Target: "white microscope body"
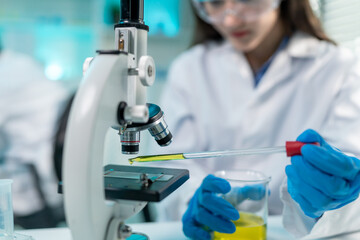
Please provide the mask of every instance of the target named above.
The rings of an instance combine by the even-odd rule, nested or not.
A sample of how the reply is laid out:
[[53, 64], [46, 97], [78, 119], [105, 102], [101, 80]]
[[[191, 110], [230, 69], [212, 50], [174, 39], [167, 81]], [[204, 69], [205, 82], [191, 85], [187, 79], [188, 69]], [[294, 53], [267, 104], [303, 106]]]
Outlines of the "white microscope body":
[[[63, 178], [63, 189], [67, 222], [74, 240], [111, 240], [126, 239], [128, 230], [124, 228], [123, 221], [136, 214], [146, 205], [147, 201], [123, 200], [116, 200], [112, 201], [106, 200], [104, 189], [104, 175], [103, 164], [105, 136], [109, 127], [119, 129], [120, 134], [126, 132], [127, 125], [134, 123], [146, 123], [149, 119], [149, 112], [146, 103], [146, 87], [152, 85], [155, 77], [155, 67], [151, 57], [146, 56], [147, 52], [147, 30], [130, 25], [125, 21], [121, 27], [115, 28], [115, 40], [118, 51], [104, 51], [94, 58], [84, 76], [73, 103], [66, 132], [64, 151]], [[134, 8], [134, 1], [143, 14], [143, 0], [133, 1], [129, 0], [125, 3]], [[119, 102], [127, 103], [122, 114], [122, 124], [119, 123]], [[127, 143], [139, 142], [130, 139]]]

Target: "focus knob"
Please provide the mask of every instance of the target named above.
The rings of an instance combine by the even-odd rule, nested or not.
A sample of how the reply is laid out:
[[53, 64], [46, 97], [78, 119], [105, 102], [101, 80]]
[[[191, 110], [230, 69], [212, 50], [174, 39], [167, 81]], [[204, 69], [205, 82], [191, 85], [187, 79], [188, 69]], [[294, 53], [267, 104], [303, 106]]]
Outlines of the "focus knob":
[[154, 61], [152, 57], [148, 56], [142, 56], [139, 61], [138, 73], [142, 84], [145, 86], [152, 86], [155, 80], [156, 74], [156, 70]]

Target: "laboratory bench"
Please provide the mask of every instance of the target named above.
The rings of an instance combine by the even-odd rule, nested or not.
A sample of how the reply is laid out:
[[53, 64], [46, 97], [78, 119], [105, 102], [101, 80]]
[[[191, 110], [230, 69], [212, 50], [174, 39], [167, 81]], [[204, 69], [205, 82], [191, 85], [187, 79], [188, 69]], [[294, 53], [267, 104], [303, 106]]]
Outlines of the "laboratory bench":
[[[187, 240], [182, 231], [182, 226], [181, 222], [156, 222], [154, 223], [139, 223], [129, 224], [132, 228], [134, 232], [139, 232], [144, 233], [149, 236], [150, 240]], [[71, 234], [69, 228], [50, 228], [52, 229], [24, 230], [19, 232], [19, 233], [28, 235], [32, 236], [35, 240], [71, 240]], [[267, 240], [294, 240], [294, 238], [283, 228], [282, 223], [282, 218], [279, 216], [270, 216], [268, 219], [268, 223]], [[360, 232], [358, 233], [354, 233], [350, 235], [335, 237], [337, 238], [329, 238], [329, 240], [360, 240]]]

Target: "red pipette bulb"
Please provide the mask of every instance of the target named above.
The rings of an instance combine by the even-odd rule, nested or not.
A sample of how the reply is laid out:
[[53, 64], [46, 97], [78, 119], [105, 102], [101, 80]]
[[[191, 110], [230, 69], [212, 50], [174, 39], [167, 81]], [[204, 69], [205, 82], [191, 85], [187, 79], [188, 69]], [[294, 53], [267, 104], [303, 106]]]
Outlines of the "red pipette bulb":
[[285, 145], [287, 156], [290, 157], [297, 155], [301, 155], [301, 147], [305, 145], [306, 144], [310, 144], [318, 146], [320, 146], [321, 145], [317, 142], [309, 143], [305, 143], [297, 141], [286, 141], [286, 147]]

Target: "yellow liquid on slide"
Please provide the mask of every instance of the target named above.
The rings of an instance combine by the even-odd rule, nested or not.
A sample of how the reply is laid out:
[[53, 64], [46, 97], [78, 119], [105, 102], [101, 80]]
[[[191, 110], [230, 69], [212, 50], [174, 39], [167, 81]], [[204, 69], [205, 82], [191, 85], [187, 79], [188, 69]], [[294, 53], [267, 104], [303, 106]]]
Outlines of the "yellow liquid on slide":
[[167, 154], [165, 155], [155, 155], [141, 156], [134, 158], [132, 158], [128, 159], [129, 163], [132, 164], [135, 162], [150, 162], [161, 161], [176, 160], [185, 159], [185, 158], [183, 154]]
[[236, 227], [236, 232], [232, 234], [228, 234], [216, 232], [214, 232], [214, 236], [213, 240], [266, 240], [266, 225], [261, 217], [257, 216], [253, 214], [249, 213], [240, 212], [240, 216], [239, 220], [235, 221], [234, 222], [234, 223]]

